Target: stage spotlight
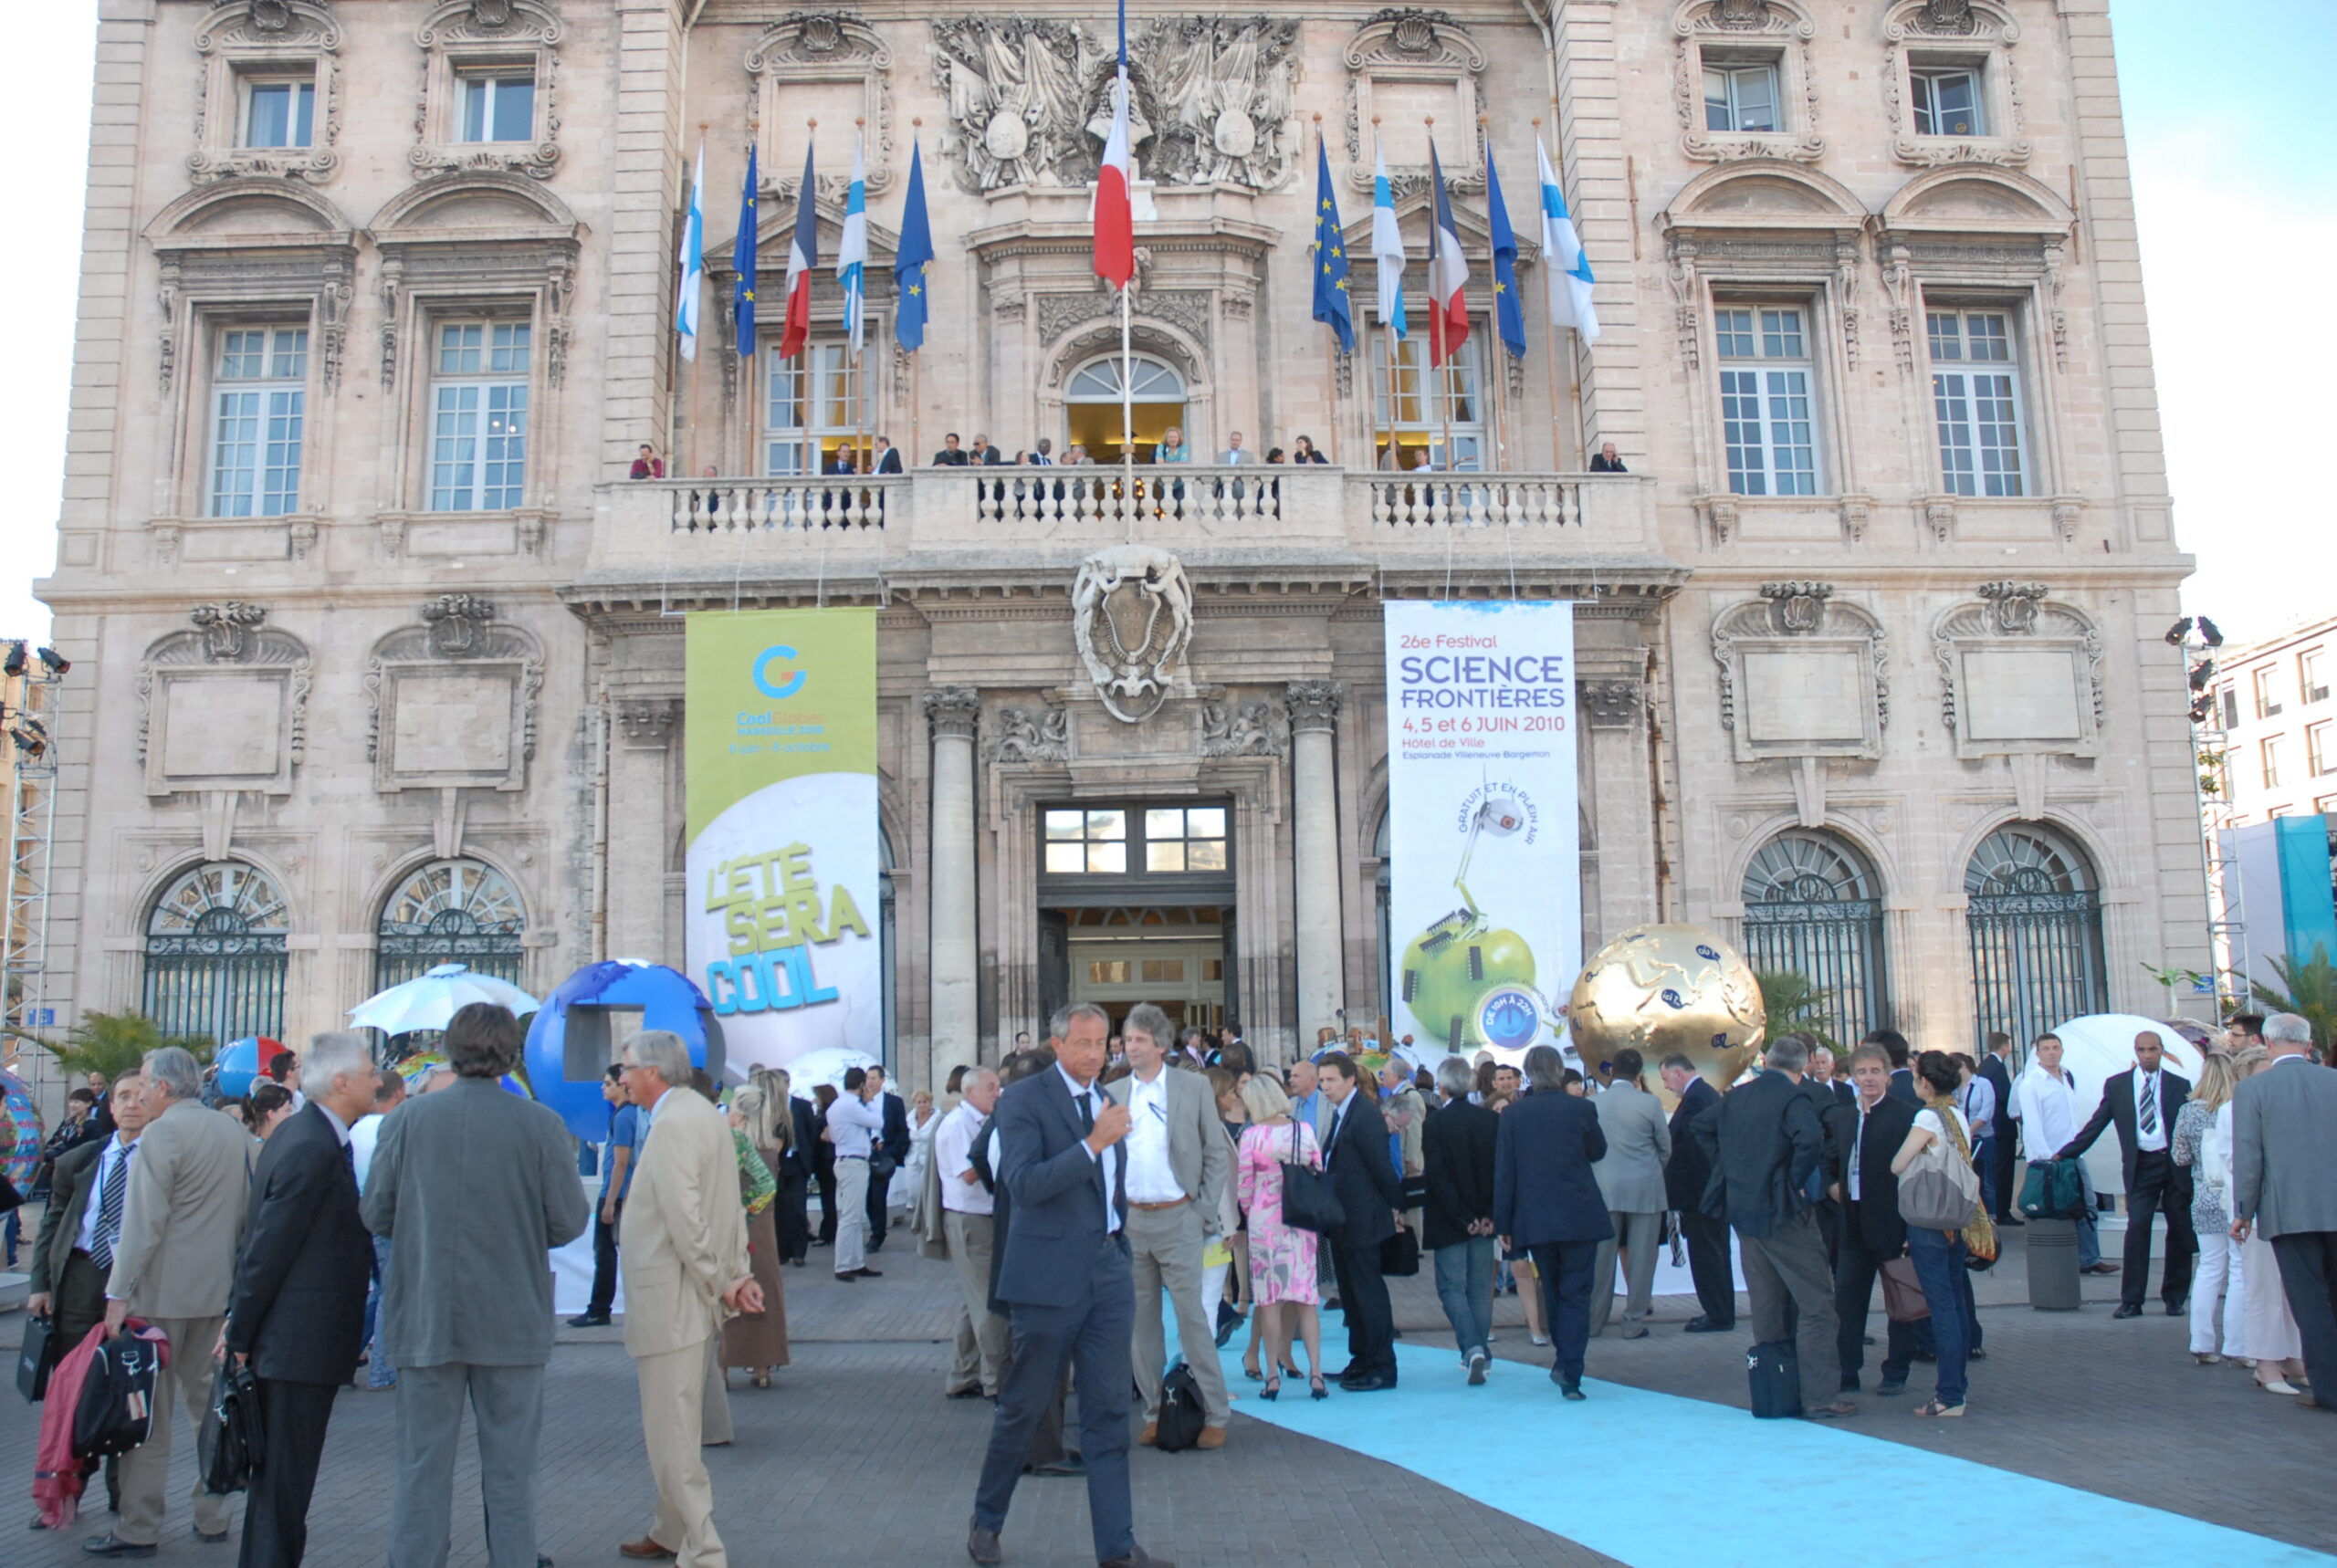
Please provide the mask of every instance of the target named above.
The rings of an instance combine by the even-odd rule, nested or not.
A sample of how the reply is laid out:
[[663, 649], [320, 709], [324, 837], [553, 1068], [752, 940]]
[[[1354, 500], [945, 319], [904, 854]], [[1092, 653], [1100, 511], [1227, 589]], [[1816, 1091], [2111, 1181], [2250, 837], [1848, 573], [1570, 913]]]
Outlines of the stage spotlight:
[[2203, 695], [2192, 705], [2189, 713], [2191, 722], [2195, 725], [2207, 725], [2213, 717], [2215, 704], [2212, 696]]
[[2176, 621], [2165, 634], [2165, 640], [2170, 645], [2180, 646], [2195, 624], [2193, 618], [2186, 616]]
[[21, 641], [10, 643], [4, 665], [0, 665], [6, 674], [12, 676], [24, 674], [27, 664], [27, 652], [26, 643]]
[[61, 675], [68, 672], [71, 666], [70, 661], [49, 647], [44, 646], [37, 649], [37, 655], [44, 665], [53, 674]]
[[2204, 615], [2196, 618], [2197, 628], [2206, 645], [2211, 648], [2221, 647], [2225, 639], [2214, 622]]
[[2192, 668], [2189, 678], [2190, 688], [2195, 692], [2203, 691], [2215, 675], [2216, 666], [2212, 660], [2203, 660]]
[[30, 733], [22, 727], [12, 729], [9, 733], [20, 753], [28, 758], [37, 758], [45, 753], [47, 747], [45, 739]]

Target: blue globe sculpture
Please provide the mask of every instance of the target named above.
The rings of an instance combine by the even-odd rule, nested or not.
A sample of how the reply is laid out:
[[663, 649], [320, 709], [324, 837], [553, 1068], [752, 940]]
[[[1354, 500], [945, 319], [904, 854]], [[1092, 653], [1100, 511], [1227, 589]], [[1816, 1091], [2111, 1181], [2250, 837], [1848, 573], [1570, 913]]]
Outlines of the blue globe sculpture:
[[600, 1088], [613, 1054], [610, 1016], [613, 1012], [639, 1012], [641, 1030], [669, 1030], [687, 1043], [692, 1062], [720, 1078], [723, 1056], [719, 1027], [707, 998], [686, 976], [672, 967], [632, 960], [605, 960], [582, 967], [558, 987], [532, 1019], [525, 1052], [528, 1082], [539, 1102], [556, 1112], [578, 1138], [595, 1143], [608, 1135], [609, 1110]]

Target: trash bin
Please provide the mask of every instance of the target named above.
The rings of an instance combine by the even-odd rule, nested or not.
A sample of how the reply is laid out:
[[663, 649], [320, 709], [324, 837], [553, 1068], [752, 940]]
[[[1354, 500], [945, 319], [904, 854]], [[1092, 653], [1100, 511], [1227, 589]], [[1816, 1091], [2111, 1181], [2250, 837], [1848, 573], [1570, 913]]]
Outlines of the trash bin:
[[2025, 1229], [2027, 1278], [2030, 1305], [2038, 1311], [2076, 1311], [2081, 1305], [2075, 1222], [2069, 1218], [2038, 1218], [2029, 1220]]

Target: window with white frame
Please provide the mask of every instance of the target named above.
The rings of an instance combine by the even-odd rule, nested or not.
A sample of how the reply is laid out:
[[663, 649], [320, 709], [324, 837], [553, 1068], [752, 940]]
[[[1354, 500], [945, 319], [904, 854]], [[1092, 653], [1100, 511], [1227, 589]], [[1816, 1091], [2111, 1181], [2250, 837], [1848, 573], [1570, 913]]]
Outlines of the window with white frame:
[[826, 465], [827, 455], [840, 446], [853, 445], [859, 426], [859, 372], [846, 341], [811, 341], [794, 360], [770, 359], [768, 375], [764, 473], [773, 476], [820, 473]]
[[2277, 716], [2284, 710], [2276, 691], [2274, 671], [2268, 666], [2252, 671], [2251, 680], [2255, 714], [2258, 719]]
[[2237, 688], [2227, 684], [2218, 691], [2218, 708], [2221, 717], [2221, 726], [2226, 731], [2238, 727], [2238, 707]]
[[[1442, 366], [1430, 366], [1430, 348], [1425, 327], [1416, 327], [1396, 345], [1391, 422], [1387, 333], [1376, 329], [1370, 337], [1376, 459], [1382, 467], [1406, 471], [1424, 465], [1430, 469], [1482, 470], [1486, 430], [1482, 397], [1479, 351], [1488, 324], [1477, 319], [1457, 353]], [[1448, 426], [1451, 434], [1452, 459], [1449, 464], [1443, 443]], [[1388, 455], [1392, 443], [1396, 455], [1391, 462]]]
[[2019, 497], [2029, 493], [2024, 474], [2019, 377], [2014, 360], [2009, 315], [1996, 310], [1931, 310], [1926, 315], [1943, 485], [1947, 493], [1974, 497]]
[[1983, 99], [1983, 74], [1978, 66], [1962, 63], [1926, 63], [1919, 61], [1910, 64], [1910, 92], [1914, 129], [1919, 135], [1972, 138], [1986, 135]]
[[2263, 739], [2259, 745], [2262, 784], [2268, 789], [2280, 786], [2284, 737], [2274, 737]]
[[2302, 701], [2309, 704], [2326, 700], [2330, 695], [2322, 652], [2317, 649], [2301, 653], [2299, 657], [2300, 689]]
[[1816, 495], [1818, 491], [1812, 361], [1805, 308], [1792, 306], [1728, 305], [1716, 308], [1714, 319], [1720, 372], [1722, 410], [1731, 492], [1747, 496]]
[[1773, 132], [1782, 130], [1778, 62], [1773, 58], [1762, 60], [1730, 59], [1707, 54], [1703, 68], [1706, 130], [1725, 132]]
[[2320, 777], [2337, 770], [2337, 746], [2332, 746], [2332, 741], [2337, 741], [2337, 727], [2332, 727], [2332, 721], [2323, 721], [2308, 727], [2306, 733], [2307, 767], [2311, 776]]
[[313, 79], [292, 80], [256, 80], [246, 83], [242, 146], [253, 149], [306, 148], [312, 145], [315, 86]]
[[526, 142], [535, 140], [535, 78], [532, 71], [506, 68], [460, 76], [460, 141], [467, 142]]
[[440, 324], [436, 332], [435, 374], [430, 390], [432, 424], [430, 509], [437, 511], [502, 510], [523, 505], [529, 420], [530, 328], [527, 323], [474, 321]]
[[279, 517], [299, 511], [305, 411], [308, 330], [303, 327], [246, 327], [223, 331], [215, 371], [208, 515], [222, 517]]

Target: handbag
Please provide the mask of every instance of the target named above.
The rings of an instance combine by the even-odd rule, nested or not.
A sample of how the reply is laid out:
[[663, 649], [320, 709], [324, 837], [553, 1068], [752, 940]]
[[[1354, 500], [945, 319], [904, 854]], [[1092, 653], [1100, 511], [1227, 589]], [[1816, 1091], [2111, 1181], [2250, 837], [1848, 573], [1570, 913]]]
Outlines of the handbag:
[[1927, 1300], [1912, 1259], [1903, 1256], [1882, 1261], [1880, 1269], [1887, 1317], [1892, 1322], [1907, 1322], [1923, 1320], [1932, 1315]]
[[39, 1402], [45, 1399], [50, 1376], [63, 1355], [65, 1345], [51, 1316], [44, 1312], [30, 1319], [24, 1331], [16, 1371], [16, 1384], [20, 1393], [29, 1402]]
[[1320, 1235], [1337, 1229], [1345, 1221], [1344, 1209], [1326, 1171], [1311, 1168], [1299, 1158], [1298, 1124], [1294, 1119], [1291, 1131], [1292, 1158], [1279, 1165], [1282, 1181], [1282, 1215], [1285, 1224]]
[[9, 1213], [22, 1207], [26, 1202], [24, 1196], [4, 1171], [0, 1171], [0, 1214]]
[[1420, 1250], [1417, 1236], [1407, 1227], [1399, 1228], [1380, 1244], [1379, 1271], [1383, 1276], [1410, 1277], [1419, 1274], [1420, 1264]]
[[1971, 1223], [1979, 1204], [1980, 1187], [1977, 1176], [1964, 1160], [1954, 1157], [1952, 1145], [1944, 1133], [1924, 1150], [1916, 1166], [1901, 1177], [1897, 1190], [1901, 1217], [1908, 1226], [1944, 1231], [1959, 1231]]

